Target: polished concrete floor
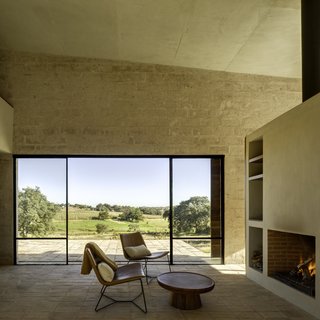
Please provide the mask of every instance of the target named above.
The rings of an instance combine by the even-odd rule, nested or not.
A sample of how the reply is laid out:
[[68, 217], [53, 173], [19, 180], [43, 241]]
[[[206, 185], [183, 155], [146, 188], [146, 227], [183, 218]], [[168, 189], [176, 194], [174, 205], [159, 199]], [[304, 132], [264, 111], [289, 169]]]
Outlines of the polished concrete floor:
[[[131, 303], [116, 304], [95, 313], [94, 308], [99, 296], [100, 286], [93, 273], [86, 276], [80, 274], [80, 265], [20, 265], [16, 266], [0, 266], [0, 319], [44, 319], [48, 320], [63, 319], [137, 319], [199, 319], [203, 320], [210, 319], [218, 320], [223, 319], [273, 319], [310, 320], [315, 318], [281, 298], [275, 295], [246, 278], [243, 265], [221, 265], [217, 266], [203, 265], [198, 266], [192, 265], [187, 266], [179, 265], [173, 266], [173, 271], [186, 271], [202, 273], [214, 279], [216, 284], [213, 291], [201, 295], [202, 307], [196, 310], [180, 310], [170, 306], [170, 293], [158, 285], [157, 281], [153, 280], [148, 286], [144, 281], [148, 311], [145, 315]], [[133, 284], [114, 287], [108, 294], [123, 298], [135, 294], [138, 288], [139, 282]], [[150, 268], [154, 274], [165, 272], [169, 269], [164, 265], [154, 265]]]

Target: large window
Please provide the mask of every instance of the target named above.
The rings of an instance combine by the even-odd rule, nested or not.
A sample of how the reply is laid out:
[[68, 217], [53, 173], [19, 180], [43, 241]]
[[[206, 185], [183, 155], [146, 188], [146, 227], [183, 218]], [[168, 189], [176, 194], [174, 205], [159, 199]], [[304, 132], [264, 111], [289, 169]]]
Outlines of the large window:
[[16, 263], [81, 263], [84, 244], [89, 241], [96, 241], [110, 255], [120, 262], [123, 258], [119, 237], [120, 233], [139, 231], [143, 233], [148, 245], [154, 250], [169, 249], [172, 263], [206, 263], [223, 263], [223, 156], [201, 157], [58, 157], [53, 158], [43, 157], [32, 158], [20, 156], [16, 158]]
[[69, 244], [73, 243], [73, 247], [69, 249], [70, 261], [75, 262], [79, 261], [78, 244], [80, 239], [89, 239], [103, 241], [102, 246], [117, 259], [121, 259], [122, 252], [119, 246], [119, 233], [123, 233], [135, 231], [140, 231], [144, 233], [149, 241], [158, 239], [164, 247], [169, 248], [169, 233], [168, 222], [163, 218], [163, 214], [169, 205], [169, 164], [168, 159], [162, 158], [69, 158], [68, 178], [69, 200]]
[[67, 237], [66, 190], [66, 159], [34, 158], [30, 159], [24, 158], [16, 160], [16, 180], [17, 186], [16, 203], [16, 253], [17, 263], [50, 263], [52, 262], [66, 264], [68, 259], [67, 248]]
[[173, 158], [172, 162], [172, 232], [173, 254], [175, 263], [188, 261], [190, 262], [207, 261], [211, 263], [219, 263], [223, 262], [223, 238], [222, 227], [223, 223], [221, 206], [223, 202], [222, 167], [223, 163], [221, 158]]

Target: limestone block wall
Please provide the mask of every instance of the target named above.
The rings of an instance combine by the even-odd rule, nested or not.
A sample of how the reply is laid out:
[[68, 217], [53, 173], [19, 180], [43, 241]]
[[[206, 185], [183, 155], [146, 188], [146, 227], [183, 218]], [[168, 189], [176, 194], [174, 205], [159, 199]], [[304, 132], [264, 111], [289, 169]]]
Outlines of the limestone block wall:
[[[138, 155], [202, 155], [225, 154], [225, 249], [226, 263], [244, 262], [245, 232], [244, 188], [244, 138], [248, 134], [301, 102], [301, 84], [299, 79], [278, 78], [174, 67], [102, 60], [27, 54], [23, 53], [1, 52], [0, 59], [0, 95], [14, 107], [14, 154]], [[0, 211], [1, 215], [8, 214]]]
[[12, 180], [13, 163], [12, 158], [10, 154], [0, 154], [0, 264], [12, 264], [14, 260], [13, 251], [14, 246], [13, 221], [13, 178]]

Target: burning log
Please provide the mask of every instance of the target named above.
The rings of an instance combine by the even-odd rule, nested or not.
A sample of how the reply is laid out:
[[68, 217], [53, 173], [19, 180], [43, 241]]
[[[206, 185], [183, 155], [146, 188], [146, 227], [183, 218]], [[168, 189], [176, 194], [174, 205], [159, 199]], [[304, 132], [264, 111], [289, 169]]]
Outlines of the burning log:
[[302, 278], [305, 279], [311, 280], [312, 279], [312, 275], [309, 269], [309, 265], [313, 260], [313, 258], [308, 258], [308, 259], [297, 265], [294, 269], [290, 271], [290, 275], [292, 276], [300, 274], [302, 274]]

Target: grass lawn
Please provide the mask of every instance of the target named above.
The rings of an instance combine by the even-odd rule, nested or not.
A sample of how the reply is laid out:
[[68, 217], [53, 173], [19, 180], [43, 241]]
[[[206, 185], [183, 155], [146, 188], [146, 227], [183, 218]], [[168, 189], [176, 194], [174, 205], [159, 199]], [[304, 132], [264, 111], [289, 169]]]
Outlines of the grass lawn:
[[[149, 233], [150, 235], [159, 236], [164, 233], [168, 233], [168, 221], [164, 220], [162, 216], [148, 215], [144, 215], [144, 220], [137, 222], [118, 221], [116, 219], [121, 212], [110, 212], [110, 218], [105, 220], [97, 220], [98, 215], [98, 211], [87, 210], [70, 207], [68, 211], [68, 221], [69, 237], [70, 239], [75, 238], [79, 239], [84, 238], [110, 238], [108, 239], [118, 238], [118, 233], [130, 232], [138, 230], [144, 233]], [[65, 216], [65, 212], [63, 211], [57, 213], [53, 222], [54, 230], [49, 236], [65, 236], [66, 221]], [[106, 232], [98, 234], [96, 226], [97, 224], [102, 224], [106, 226]]]
[[[168, 221], [163, 219], [161, 215], [143, 215], [145, 220], [137, 222], [119, 221], [117, 219], [121, 212], [109, 212], [109, 218], [104, 220], [98, 220], [99, 211], [69, 207], [68, 214], [68, 235], [69, 239], [119, 239], [119, 233], [132, 232], [137, 230], [141, 231], [146, 239], [169, 239], [169, 234]], [[65, 210], [62, 210], [56, 214], [53, 223], [54, 231], [46, 235], [48, 237], [66, 237], [66, 215]], [[202, 241], [196, 240], [187, 240], [186, 242], [206, 254], [210, 254], [211, 250], [210, 241], [206, 240]], [[106, 226], [104, 232], [100, 233], [97, 232], [97, 226], [98, 224]]]

